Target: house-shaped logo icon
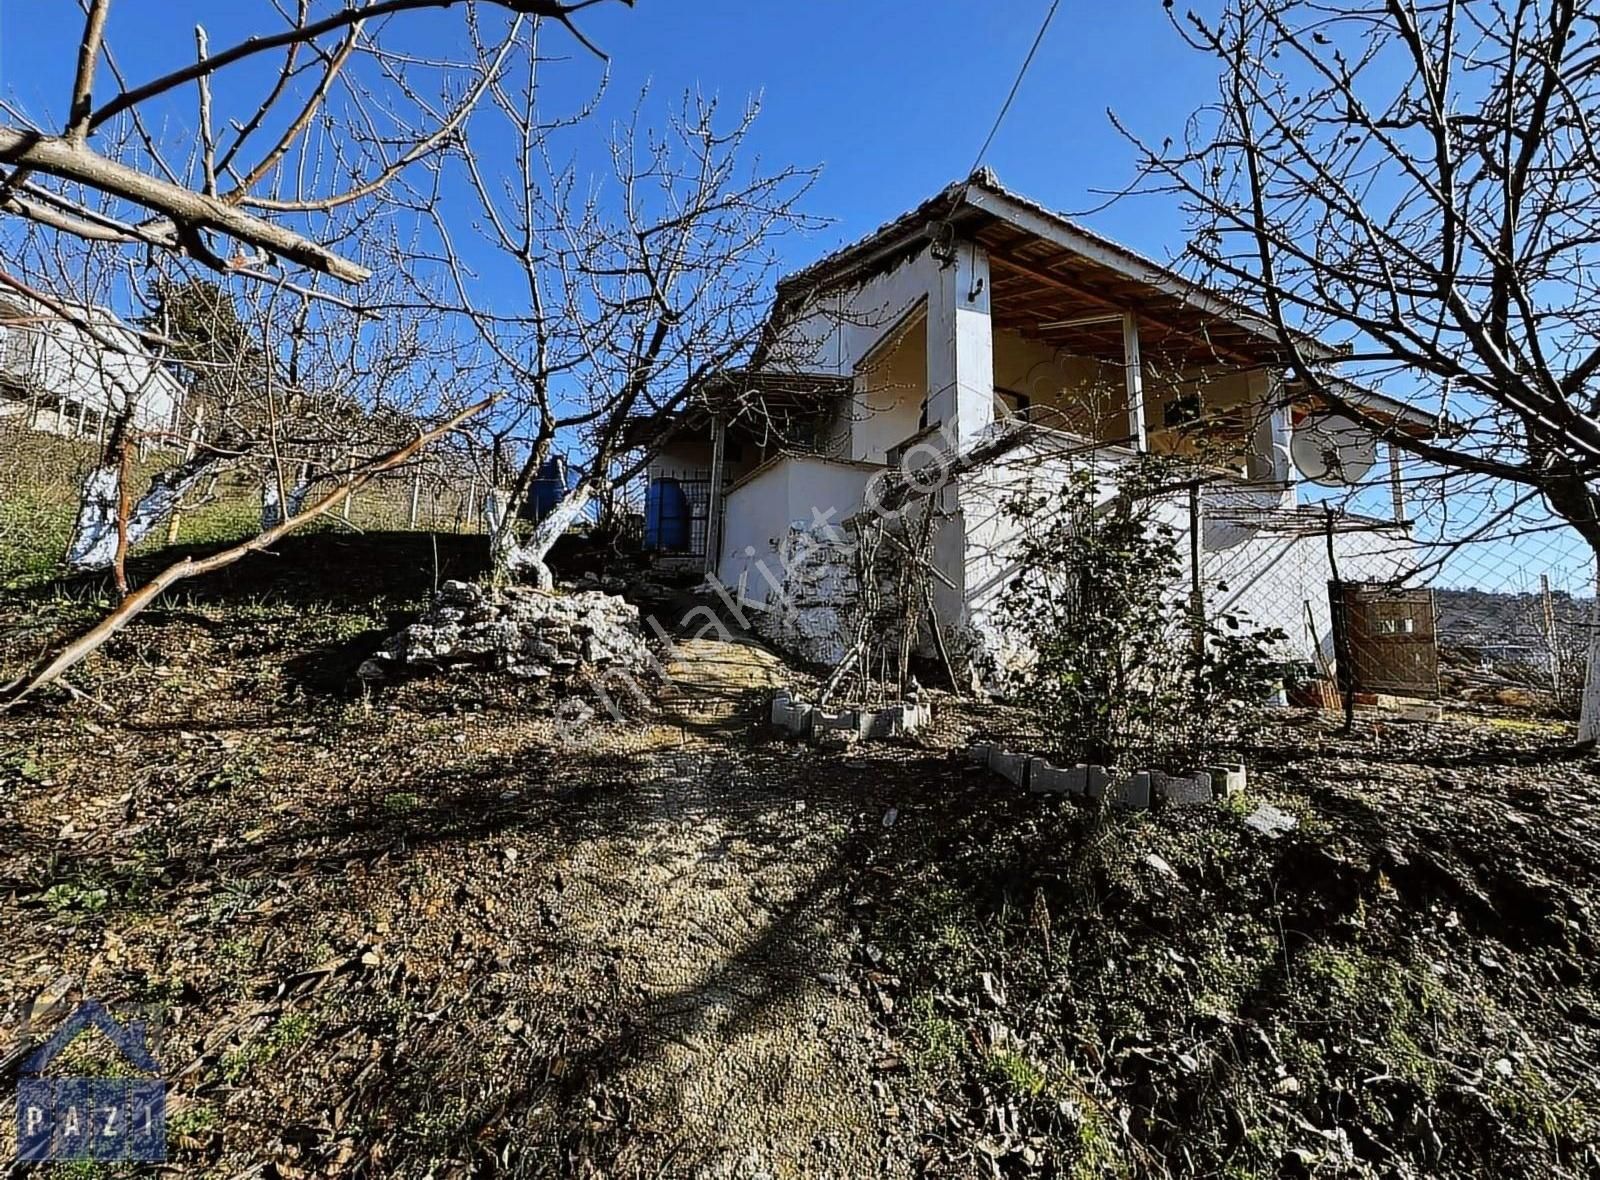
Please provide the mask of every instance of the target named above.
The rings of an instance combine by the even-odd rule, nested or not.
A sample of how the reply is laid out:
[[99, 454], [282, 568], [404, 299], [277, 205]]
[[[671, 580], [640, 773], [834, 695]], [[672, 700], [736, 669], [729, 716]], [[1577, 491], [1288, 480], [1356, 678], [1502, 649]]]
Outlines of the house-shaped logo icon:
[[115, 1048], [127, 1066], [144, 1074], [157, 1074], [160, 1068], [147, 1047], [143, 1022], [119, 1022], [98, 1002], [88, 1001], [80, 1005], [53, 1035], [24, 1062], [18, 1088], [17, 1111], [18, 1161], [41, 1162], [53, 1160], [158, 1161], [165, 1158], [165, 1082], [159, 1079], [128, 1077], [82, 1077], [48, 1078], [41, 1076], [59, 1054], [82, 1033], [92, 1027], [100, 1032]]

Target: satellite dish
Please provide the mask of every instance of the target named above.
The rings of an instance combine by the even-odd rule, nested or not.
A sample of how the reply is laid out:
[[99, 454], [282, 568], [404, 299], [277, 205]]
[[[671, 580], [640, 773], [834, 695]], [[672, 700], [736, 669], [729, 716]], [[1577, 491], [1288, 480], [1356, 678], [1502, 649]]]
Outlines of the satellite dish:
[[1371, 432], [1350, 419], [1339, 415], [1323, 415], [1307, 420], [1293, 430], [1290, 445], [1290, 458], [1302, 478], [1323, 486], [1336, 486], [1358, 483], [1376, 463], [1377, 439]]

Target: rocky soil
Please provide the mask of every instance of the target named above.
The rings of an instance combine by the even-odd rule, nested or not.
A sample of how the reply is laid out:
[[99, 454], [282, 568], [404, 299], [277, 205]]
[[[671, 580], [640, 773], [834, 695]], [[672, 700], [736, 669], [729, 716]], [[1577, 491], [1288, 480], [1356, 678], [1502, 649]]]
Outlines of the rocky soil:
[[[682, 647], [678, 676], [713, 680], [714, 724], [696, 725], [695, 692], [672, 695], [661, 713], [564, 732], [531, 682], [480, 669], [361, 685], [355, 670], [417, 613], [432, 584], [475, 575], [473, 539], [414, 539], [305, 537], [152, 611], [78, 673], [80, 693], [0, 720], [0, 1071], [14, 1079], [24, 1046], [81, 995], [160, 1014], [159, 1058], [172, 1085], [173, 1174], [264, 1177], [395, 1176], [775, 1177], [1161, 1175], [1581, 1176], [1595, 1174], [1600, 1046], [1600, 768], [1557, 725], [1499, 717], [1404, 725], [1369, 714], [1350, 737], [1304, 715], [1276, 715], [1256, 728], [1250, 797], [1236, 807], [1112, 817], [1017, 793], [961, 756], [973, 735], [1006, 735], [1018, 718], [939, 697], [936, 727], [916, 743], [874, 743], [837, 754], [767, 740], [742, 725], [780, 669], [742, 644], [723, 661], [711, 639]], [[11, 665], [100, 608], [84, 586], [0, 604], [0, 652]], [[1263, 801], [1296, 815], [1295, 830], [1272, 839], [1245, 826], [1245, 811]]]

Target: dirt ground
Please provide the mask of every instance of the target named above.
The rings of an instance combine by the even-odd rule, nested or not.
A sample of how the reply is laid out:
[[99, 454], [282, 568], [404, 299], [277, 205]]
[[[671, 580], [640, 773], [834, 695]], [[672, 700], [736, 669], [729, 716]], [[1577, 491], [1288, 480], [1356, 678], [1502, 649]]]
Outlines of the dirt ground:
[[[1252, 744], [1250, 797], [1223, 806], [1125, 818], [1018, 794], [962, 757], [971, 736], [1018, 731], [1020, 716], [939, 697], [936, 730], [921, 741], [828, 753], [769, 740], [746, 724], [781, 667], [754, 650], [688, 647], [689, 685], [651, 715], [595, 724], [563, 744], [546, 698], [488, 676], [422, 678], [363, 694], [353, 670], [439, 580], [476, 573], [472, 539], [324, 535], [299, 538], [152, 611], [73, 679], [88, 700], [50, 700], [0, 719], [0, 987], [9, 1001], [0, 1052], [9, 1091], [26, 1045], [80, 996], [157, 1012], [177, 1175], [545, 1176], [1595, 1175], [1600, 1021], [1594, 920], [1600, 900], [1600, 767], [1547, 723], [1459, 718], [1435, 725], [1367, 719], [1347, 738], [1302, 715], [1264, 721]], [[12, 666], [98, 610], [95, 585], [48, 586], [0, 603], [4, 658]], [[1296, 830], [1271, 840], [1244, 821], [1265, 800], [1297, 816]], [[91, 1044], [70, 1066], [93, 1070], [106, 1054]]]

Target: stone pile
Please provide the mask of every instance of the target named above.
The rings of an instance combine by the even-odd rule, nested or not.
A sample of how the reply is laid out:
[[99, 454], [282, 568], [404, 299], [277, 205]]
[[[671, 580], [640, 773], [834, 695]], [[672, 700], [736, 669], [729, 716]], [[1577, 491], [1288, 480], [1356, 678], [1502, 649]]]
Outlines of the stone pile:
[[365, 679], [383, 678], [396, 665], [488, 667], [516, 677], [537, 680], [569, 678], [585, 670], [620, 670], [643, 673], [655, 660], [645, 641], [637, 608], [617, 596], [595, 590], [553, 595], [523, 586], [496, 591], [475, 583], [447, 580], [441, 588], [432, 609], [394, 636], [358, 672]]

